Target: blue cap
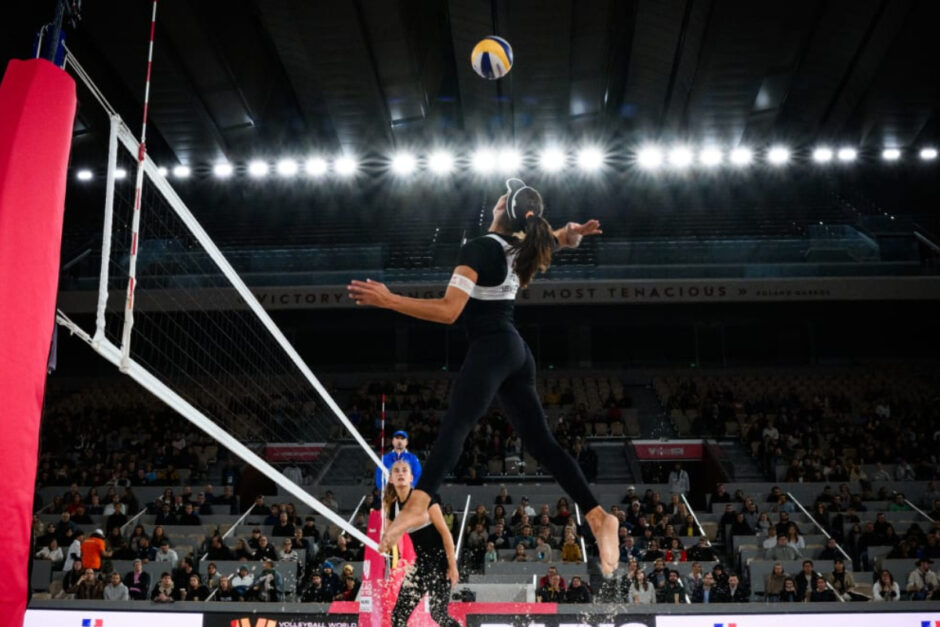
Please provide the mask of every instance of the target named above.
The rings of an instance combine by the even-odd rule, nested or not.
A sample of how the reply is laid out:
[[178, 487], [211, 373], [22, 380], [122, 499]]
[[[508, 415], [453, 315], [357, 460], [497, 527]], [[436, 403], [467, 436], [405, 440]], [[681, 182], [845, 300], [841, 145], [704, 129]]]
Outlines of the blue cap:
[[324, 561], [322, 565], [322, 569], [324, 569], [328, 568], [332, 570], [336, 570], [335, 569], [333, 565], [330, 561]]
[[409, 437], [407, 432], [403, 430], [398, 430], [393, 434], [393, 438], [396, 437], [401, 437], [407, 439]]

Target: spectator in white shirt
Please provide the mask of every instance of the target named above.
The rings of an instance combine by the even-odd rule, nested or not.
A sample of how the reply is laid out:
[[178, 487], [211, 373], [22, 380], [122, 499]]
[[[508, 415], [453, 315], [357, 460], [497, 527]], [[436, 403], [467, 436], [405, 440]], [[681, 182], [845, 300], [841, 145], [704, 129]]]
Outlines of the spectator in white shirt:
[[165, 562], [170, 564], [172, 568], [175, 568], [179, 560], [177, 552], [169, 546], [169, 541], [163, 540], [156, 554], [154, 561], [157, 562]]
[[676, 463], [673, 471], [669, 475], [669, 482], [672, 494], [684, 494], [688, 492], [690, 488], [690, 479], [688, 474], [682, 467], [680, 463]]
[[775, 427], [772, 419], [768, 419], [767, 424], [762, 432], [762, 438], [764, 441], [768, 440], [775, 441], [779, 439], [779, 430]]
[[55, 538], [51, 538], [48, 545], [36, 553], [35, 558], [43, 560], [49, 560], [53, 563], [52, 567], [56, 570], [62, 566], [65, 557], [61, 547], [58, 546], [58, 542]]
[[912, 593], [912, 600], [926, 600], [938, 587], [938, 575], [930, 570], [930, 566], [934, 562], [927, 558], [921, 558], [916, 561], [917, 567], [908, 575], [907, 586], [907, 591]]
[[766, 538], [763, 540], [762, 547], [765, 551], [777, 545], [778, 539], [778, 535], [774, 526], [770, 526], [766, 531]]
[[250, 589], [254, 582], [254, 576], [248, 572], [247, 566], [241, 565], [237, 574], [231, 578], [230, 582], [233, 591], [240, 599], [244, 599], [245, 595]]
[[895, 582], [891, 573], [887, 570], [882, 570], [878, 581], [873, 585], [872, 592], [873, 601], [878, 602], [885, 602], [898, 601], [900, 598], [900, 590], [899, 585]]
[[325, 494], [321, 499], [321, 502], [326, 506], [334, 511], [339, 511], [339, 504], [331, 490], [327, 490]]
[[120, 502], [120, 498], [118, 495], [114, 495], [111, 502], [106, 505], [103, 511], [103, 516], [108, 517], [118, 512], [126, 515], [126, 506]]
[[892, 477], [889, 471], [883, 467], [882, 462], [877, 462], [877, 470], [873, 473], [872, 477], [872, 481], [891, 481]]
[[284, 476], [296, 484], [301, 486], [303, 483], [303, 474], [301, 468], [294, 463], [292, 463], [284, 468], [283, 472]]
[[289, 538], [285, 538], [280, 549], [277, 553], [279, 560], [299, 561], [299, 553], [293, 549], [293, 541]]
[[81, 545], [85, 538], [84, 532], [78, 532], [68, 549], [65, 555], [65, 560], [63, 566], [63, 571], [67, 573], [71, 570], [73, 561], [81, 561]]
[[916, 477], [915, 472], [910, 463], [905, 460], [900, 460], [895, 469], [895, 480], [899, 481], [910, 480], [914, 480]]

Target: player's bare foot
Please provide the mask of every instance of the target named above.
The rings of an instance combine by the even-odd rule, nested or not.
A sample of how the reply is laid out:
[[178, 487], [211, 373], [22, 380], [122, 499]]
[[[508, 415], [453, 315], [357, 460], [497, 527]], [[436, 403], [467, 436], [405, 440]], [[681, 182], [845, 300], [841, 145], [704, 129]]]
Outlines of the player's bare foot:
[[615, 516], [606, 512], [600, 505], [585, 514], [585, 519], [589, 525], [597, 543], [602, 574], [609, 577], [613, 574], [619, 564], [619, 551], [618, 534], [619, 522]]

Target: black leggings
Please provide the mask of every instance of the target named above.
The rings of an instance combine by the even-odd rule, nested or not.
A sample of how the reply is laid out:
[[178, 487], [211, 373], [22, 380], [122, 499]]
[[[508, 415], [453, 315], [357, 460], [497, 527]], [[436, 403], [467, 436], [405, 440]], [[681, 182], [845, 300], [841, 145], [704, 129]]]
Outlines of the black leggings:
[[441, 422], [439, 436], [422, 471], [416, 488], [430, 494], [436, 493], [444, 478], [460, 458], [465, 440], [476, 423], [486, 412], [494, 397], [498, 396], [508, 415], [509, 420], [528, 451], [553, 474], [558, 483], [586, 513], [598, 505], [585, 476], [576, 461], [559, 444], [550, 430], [535, 387], [535, 364], [530, 349], [515, 330], [486, 335], [471, 340], [466, 358], [454, 383], [448, 409]]
[[448, 612], [451, 589], [450, 581], [446, 577], [447, 567], [446, 563], [435, 566], [426, 565], [418, 562], [408, 574], [402, 584], [391, 618], [391, 627], [406, 627], [409, 618], [425, 594], [429, 596], [430, 615], [435, 622], [442, 627], [461, 627], [460, 623], [451, 617]]

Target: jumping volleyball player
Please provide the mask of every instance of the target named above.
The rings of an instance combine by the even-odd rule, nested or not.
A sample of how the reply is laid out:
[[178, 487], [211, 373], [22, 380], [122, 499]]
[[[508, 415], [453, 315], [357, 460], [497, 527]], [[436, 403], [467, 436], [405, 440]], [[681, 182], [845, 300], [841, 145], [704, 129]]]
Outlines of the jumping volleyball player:
[[617, 536], [618, 520], [599, 505], [577, 463], [558, 443], [550, 431], [536, 391], [534, 357], [512, 322], [516, 290], [529, 284], [537, 272], [548, 270], [555, 249], [578, 246], [583, 236], [601, 234], [599, 221], [590, 220], [584, 224], [570, 223], [554, 232], [544, 217], [541, 194], [518, 179], [507, 180], [508, 193], [500, 197], [493, 209], [493, 219], [487, 234], [467, 242], [460, 251], [458, 262], [443, 298], [429, 299], [410, 298], [394, 294], [383, 284], [372, 280], [351, 282], [347, 290], [358, 305], [369, 305], [388, 309], [423, 320], [453, 324], [462, 313], [470, 342], [466, 358], [454, 383], [449, 407], [442, 420], [440, 433], [413, 493], [381, 539], [380, 552], [388, 552], [406, 530], [422, 524], [433, 495], [459, 458], [464, 441], [478, 419], [483, 416], [496, 395], [501, 401], [515, 430], [538, 461], [550, 470], [563, 489], [586, 511], [586, 519], [597, 541], [602, 574], [612, 577], [619, 558]]
[[[448, 615], [448, 608], [451, 589], [459, 580], [453, 539], [444, 521], [438, 497], [435, 493], [424, 513], [424, 522], [415, 527], [406, 528], [416, 553], [416, 564], [409, 566], [390, 619], [392, 627], [406, 627], [408, 620], [424, 595], [428, 593], [431, 618], [442, 627], [460, 627], [460, 623]], [[383, 499], [390, 526], [414, 495], [411, 485], [413, 478], [411, 467], [404, 460], [393, 463]]]

